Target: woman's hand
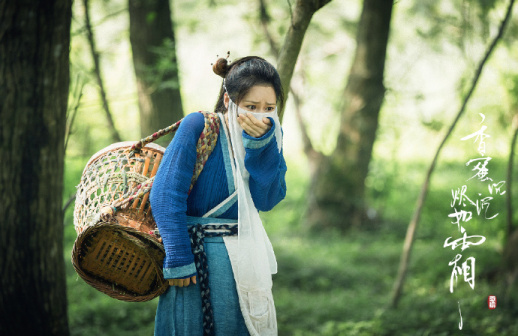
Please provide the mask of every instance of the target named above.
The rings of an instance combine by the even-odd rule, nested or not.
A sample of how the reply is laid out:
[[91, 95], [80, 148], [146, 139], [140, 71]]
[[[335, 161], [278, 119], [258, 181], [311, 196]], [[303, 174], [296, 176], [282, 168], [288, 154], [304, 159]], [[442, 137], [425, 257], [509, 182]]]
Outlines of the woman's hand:
[[191, 283], [195, 284], [197, 283], [196, 276], [192, 276], [192, 277], [184, 279], [168, 279], [168, 282], [170, 286], [174, 286], [183, 287], [189, 286]]
[[256, 119], [252, 114], [247, 113], [238, 115], [238, 122], [245, 132], [249, 135], [256, 138], [262, 137], [265, 134], [271, 129], [272, 125], [270, 119], [265, 117], [260, 120]]

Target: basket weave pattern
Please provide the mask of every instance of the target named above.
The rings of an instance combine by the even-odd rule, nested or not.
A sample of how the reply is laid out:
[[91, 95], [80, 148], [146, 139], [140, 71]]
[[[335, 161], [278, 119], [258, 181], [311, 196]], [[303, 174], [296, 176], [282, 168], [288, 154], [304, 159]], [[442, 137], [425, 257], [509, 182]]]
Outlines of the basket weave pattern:
[[[149, 209], [148, 193], [140, 197], [131, 197], [155, 175], [165, 149], [155, 144], [149, 144], [136, 153], [131, 153], [131, 148], [134, 142], [123, 142], [114, 144], [95, 154], [85, 168], [77, 192], [74, 214], [74, 222], [78, 237], [74, 245], [72, 260], [77, 273], [90, 285], [114, 298], [126, 301], [147, 301], [163, 293], [168, 286], [161, 275], [161, 266], [165, 253], [162, 245], [149, 234], [157, 228]], [[117, 209], [113, 216], [102, 217], [101, 208]]]
[[[125, 301], [148, 301], [162, 294], [167, 288], [167, 282], [163, 279], [162, 266], [165, 253], [162, 243], [154, 236], [158, 231], [152, 215], [149, 200], [149, 192], [165, 150], [161, 147], [151, 142], [166, 134], [177, 131], [180, 121], [137, 142], [123, 142], [113, 144], [93, 155], [86, 166], [77, 189], [74, 213], [74, 225], [78, 235], [72, 253], [72, 262], [77, 272], [88, 284], [114, 298]], [[197, 144], [197, 158], [189, 193], [192, 188], [216, 144], [219, 131], [219, 116], [204, 111], [205, 126]]]
[[73, 252], [73, 264], [78, 274], [90, 285], [114, 298], [125, 301], [148, 301], [163, 293], [167, 287], [164, 279], [159, 276], [163, 259], [165, 255], [162, 245], [156, 240], [141, 232], [131, 228], [120, 229], [120, 225], [116, 223], [101, 222], [89, 227], [79, 236]]
[[[155, 175], [164, 152], [164, 148], [155, 144], [149, 144], [139, 152], [130, 157], [132, 142], [123, 142], [114, 144], [95, 154], [84, 169], [81, 181], [77, 188], [76, 200], [74, 214], [74, 222], [77, 233], [81, 233], [86, 227], [96, 224], [100, 219], [100, 212], [103, 207], [119, 207], [116, 216], [135, 229], [148, 232], [156, 226], [149, 214], [150, 209], [147, 195], [141, 198], [137, 197], [130, 199], [137, 190], [142, 189], [141, 185]], [[119, 206], [125, 201], [125, 206]]]

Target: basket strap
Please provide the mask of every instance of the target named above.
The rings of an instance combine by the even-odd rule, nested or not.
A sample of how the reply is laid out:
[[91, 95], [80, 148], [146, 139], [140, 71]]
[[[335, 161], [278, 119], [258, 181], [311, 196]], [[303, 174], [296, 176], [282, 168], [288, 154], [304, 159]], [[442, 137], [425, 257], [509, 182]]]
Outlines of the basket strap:
[[142, 197], [150, 191], [155, 177], [155, 175], [144, 182], [140, 184], [133, 188], [128, 192], [120, 198], [114, 201], [111, 206], [115, 210], [129, 203], [138, 198]]
[[[204, 115], [205, 125], [203, 130], [198, 140], [196, 148], [197, 152], [196, 161], [192, 179], [188, 193], [190, 193], [210, 155], [216, 146], [217, 140], [219, 134], [220, 120], [217, 114], [203, 111], [199, 111]], [[121, 207], [138, 198], [142, 197], [151, 190], [154, 179], [154, 176], [133, 188], [120, 198], [115, 201], [111, 204], [111, 209], [115, 211]], [[165, 135], [176, 131], [183, 119], [168, 127], [156, 132], [134, 144], [130, 153], [130, 157], [136, 152], [140, 151], [145, 145], [152, 142]]]
[[131, 148], [132, 152], [130, 154], [130, 158], [135, 153], [140, 151], [144, 146], [158, 139], [163, 136], [176, 131], [180, 125], [183, 118], [182, 119], [171, 125], [154, 133], [153, 134], [146, 137], [135, 143]]
[[205, 164], [216, 145], [219, 133], [220, 120], [216, 113], [202, 112], [205, 118], [205, 125], [203, 130], [198, 140], [196, 150], [197, 150], [197, 154], [195, 167], [190, 187], [188, 192], [190, 193], [199, 176], [203, 169]]

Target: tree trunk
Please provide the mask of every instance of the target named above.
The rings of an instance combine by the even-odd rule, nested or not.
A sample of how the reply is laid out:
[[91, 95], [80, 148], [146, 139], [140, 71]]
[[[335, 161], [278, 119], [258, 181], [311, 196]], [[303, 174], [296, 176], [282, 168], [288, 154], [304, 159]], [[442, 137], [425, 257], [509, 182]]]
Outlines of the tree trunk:
[[118, 131], [117, 131], [109, 106], [104, 86], [104, 82], [102, 78], [100, 64], [99, 55], [96, 49], [94, 34], [91, 26], [91, 22], [89, 12], [89, 0], [83, 0], [83, 4], [85, 17], [85, 24], [89, 46], [94, 64], [94, 72], [99, 89], [99, 92], [108, 123], [112, 138], [113, 142], [118, 142], [122, 141]]
[[19, 0], [0, 2], [0, 121], [0, 193], [2, 197], [0, 204], [0, 271], [0, 335], [68, 335], [66, 285], [63, 252], [63, 220], [61, 208], [62, 200], [64, 160], [64, 139], [69, 81], [69, 61], [71, 0], [53, 0], [43, 1]]
[[[283, 90], [287, 99], [290, 89], [290, 83], [305, 34], [314, 13], [331, 1], [332, 0], [297, 0], [295, 7], [291, 14], [291, 23], [287, 33], [281, 50], [280, 51], [277, 62], [277, 67], [283, 87]], [[283, 110], [279, 112], [279, 118], [282, 123], [283, 116]]]
[[136, 76], [139, 100], [141, 135], [145, 137], [162, 128], [166, 127], [183, 118], [183, 111], [180, 90], [177, 61], [175, 47], [175, 39], [171, 17], [171, 9], [168, 0], [129, 0], [130, 30], [130, 40], [132, 49], [134, 68]]
[[338, 228], [344, 230], [350, 227], [359, 227], [366, 221], [365, 188], [365, 181], [378, 125], [378, 116], [384, 96], [385, 89], [383, 84], [386, 50], [388, 41], [393, 1], [379, 0], [365, 0], [358, 27], [357, 42], [357, 47], [344, 94], [344, 106], [341, 119], [341, 125], [336, 147], [332, 155], [324, 159], [318, 172], [312, 182], [309, 202], [308, 221], [311, 226], [320, 227], [324, 226]]
[[[308, 159], [310, 177], [312, 178], [316, 172], [324, 156], [321, 152], [317, 151], [314, 147], [308, 133], [308, 129], [302, 115], [303, 94], [297, 92], [291, 84], [291, 77], [290, 80], [289, 91], [292, 95], [295, 108], [294, 110], [296, 119], [301, 133], [301, 138], [303, 146], [303, 150]], [[263, 32], [269, 43], [271, 54], [278, 59], [279, 55], [279, 51], [277, 44], [269, 30], [269, 23], [271, 20], [265, 0], [259, 0], [259, 20], [263, 30]], [[298, 53], [296, 58], [292, 60], [293, 64], [292, 63], [293, 68], [298, 58]], [[305, 72], [302, 70], [300, 74], [302, 78], [305, 76]], [[287, 69], [286, 65], [283, 69]], [[293, 77], [293, 73], [289, 76]]]

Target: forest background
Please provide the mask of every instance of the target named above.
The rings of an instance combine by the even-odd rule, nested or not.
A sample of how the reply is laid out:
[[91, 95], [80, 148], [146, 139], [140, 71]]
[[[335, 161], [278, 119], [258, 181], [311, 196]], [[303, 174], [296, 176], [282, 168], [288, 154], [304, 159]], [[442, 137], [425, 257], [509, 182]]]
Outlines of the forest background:
[[[290, 96], [283, 115], [284, 151], [288, 166], [286, 199], [270, 212], [261, 214], [278, 259], [279, 272], [273, 279], [280, 335], [518, 335], [516, 277], [518, 266], [518, 239], [514, 226], [518, 216], [512, 205], [513, 150], [518, 126], [518, 63], [515, 37], [518, 32], [516, 13], [505, 20], [514, 1], [489, 0], [385, 1], [320, 1], [321, 7], [311, 17], [291, 80]], [[185, 113], [213, 108], [222, 80], [212, 72], [211, 63], [230, 52], [229, 60], [248, 55], [261, 55], [275, 65], [301, 1], [170, 0], [169, 5], [175, 36], [152, 50], [157, 62], [139, 74], [131, 39], [130, 8], [139, 1], [92, 0], [73, 2], [70, 49], [70, 87], [68, 103], [63, 197], [64, 219], [63, 253], [65, 261], [68, 326], [71, 335], [152, 335], [157, 300], [141, 303], [116, 301], [88, 286], [75, 272], [69, 259], [76, 234], [73, 223], [73, 195], [87, 161], [95, 152], [118, 140], [137, 140], [177, 120]], [[149, 77], [154, 91], [180, 92], [171, 113], [174, 119], [154, 124], [143, 118], [139, 87]], [[366, 11], [389, 4], [384, 15], [391, 27], [385, 52], [361, 53], [363, 47], [372, 52], [360, 39], [380, 41], [374, 30], [359, 29]], [[364, 72], [379, 80], [372, 101], [380, 101], [379, 109], [353, 111], [356, 78]], [[462, 238], [461, 225], [469, 235], [484, 236], [486, 241], [476, 246], [443, 247], [447, 238]], [[487, 181], [470, 160], [489, 156]], [[452, 195], [466, 184], [466, 195], [480, 203], [465, 205]], [[485, 126], [486, 138], [463, 139]], [[489, 295], [497, 296], [497, 309], [488, 309]], [[476, 259], [476, 267], [461, 268], [469, 256]], [[158, 14], [145, 12], [142, 22], [153, 22]], [[477, 284], [472, 289], [467, 279], [471, 270]], [[456, 268], [449, 264], [459, 253], [463, 255]], [[370, 92], [368, 80], [356, 86]], [[360, 145], [372, 141], [372, 153]], [[471, 218], [453, 213], [470, 210]], [[92, 55], [92, 40], [95, 44], [96, 64]], [[383, 36], [383, 27], [378, 27], [377, 34]]]

